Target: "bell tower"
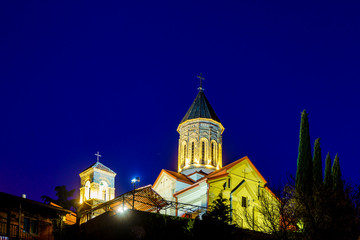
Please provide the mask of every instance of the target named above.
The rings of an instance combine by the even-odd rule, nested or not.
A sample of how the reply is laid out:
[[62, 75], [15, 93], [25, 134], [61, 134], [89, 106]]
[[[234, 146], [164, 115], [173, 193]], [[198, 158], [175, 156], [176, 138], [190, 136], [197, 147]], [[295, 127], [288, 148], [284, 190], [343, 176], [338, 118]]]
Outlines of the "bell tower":
[[215, 170], [222, 168], [222, 135], [224, 128], [204, 94], [202, 86], [202, 81], [204, 78], [200, 75], [200, 85], [198, 94], [184, 117], [177, 128], [179, 134], [178, 157], [178, 172], [187, 175], [202, 171], [207, 174]]
[[98, 161], [101, 156], [98, 151], [96, 155], [97, 157], [97, 162], [92, 165], [79, 174], [81, 179], [80, 196], [80, 204], [86, 201], [91, 201], [93, 206], [96, 203], [108, 201], [115, 198], [115, 187], [114, 185], [116, 173]]

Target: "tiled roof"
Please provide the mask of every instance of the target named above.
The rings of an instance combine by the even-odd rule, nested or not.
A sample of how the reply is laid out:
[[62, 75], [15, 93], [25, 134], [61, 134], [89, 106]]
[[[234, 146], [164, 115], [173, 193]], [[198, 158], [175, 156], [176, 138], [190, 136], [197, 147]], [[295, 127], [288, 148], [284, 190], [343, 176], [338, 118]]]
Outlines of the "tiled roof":
[[182, 181], [189, 184], [193, 184], [194, 182], [193, 180], [189, 178], [182, 174], [175, 172], [167, 170], [164, 169], [164, 172], [169, 173], [167, 174], [171, 175], [178, 180]]
[[191, 119], [202, 118], [206, 118], [214, 120], [220, 123], [221, 123], [215, 112], [211, 106], [205, 95], [203, 91], [199, 91], [199, 92], [194, 101], [180, 123], [180, 124], [186, 121]]
[[207, 176], [208, 179], [215, 178], [220, 176], [225, 175], [227, 174], [227, 170], [229, 169], [248, 158], [246, 157], [244, 157], [231, 163], [223, 167], [222, 168], [211, 173]]
[[18, 208], [20, 203], [23, 209], [28, 209], [32, 211], [47, 212], [47, 214], [54, 212], [60, 213], [66, 215], [64, 214], [72, 213], [72, 211], [63, 208], [45, 204], [40, 202], [20, 197], [6, 193], [0, 192], [0, 206], [3, 208]]
[[[182, 194], [182, 193], [194, 188], [195, 187], [199, 185], [199, 182], [204, 181], [206, 178], [206, 182], [208, 179], [210, 180], [218, 178], [227, 176], [228, 174], [228, 172], [227, 171], [238, 164], [244, 161], [248, 161], [248, 162], [256, 172], [261, 179], [262, 179], [264, 183], [268, 183], [267, 182], [253, 164], [247, 156], [244, 157], [233, 162], [227, 165], [220, 169], [210, 173], [206, 176], [206, 175], [200, 179], [199, 179], [196, 181], [194, 181], [194, 184], [183, 189], [175, 193], [175, 195], [177, 195]], [[270, 189], [267, 188], [268, 191], [275, 196], [274, 193], [272, 193]]]
[[102, 164], [103, 163], [97, 162], [93, 164], [90, 167], [86, 168], [83, 172], [91, 168], [96, 168], [110, 173], [117, 174], [109, 168]]
[[162, 175], [164, 173], [166, 173], [177, 180], [181, 181], [190, 185], [191, 185], [196, 181], [194, 181], [191, 179], [182, 174], [175, 172], [163, 169], [162, 170], [155, 181], [153, 185], [154, 186], [155, 186]]
[[222, 168], [211, 173], [207, 176], [208, 179], [220, 177], [220, 176], [225, 175], [227, 174], [227, 170], [228, 170], [235, 166], [239, 163], [243, 161], [248, 161], [248, 162], [257, 173], [261, 179], [262, 179], [264, 183], [268, 183], [267, 182], [260, 173], [247, 156], [244, 157], [233, 162], [227, 165]]

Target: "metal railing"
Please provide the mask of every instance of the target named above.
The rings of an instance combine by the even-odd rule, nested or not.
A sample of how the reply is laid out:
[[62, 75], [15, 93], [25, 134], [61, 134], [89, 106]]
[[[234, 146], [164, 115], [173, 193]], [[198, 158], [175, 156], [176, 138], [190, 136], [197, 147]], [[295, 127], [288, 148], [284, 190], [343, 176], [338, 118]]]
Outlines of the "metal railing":
[[182, 217], [181, 216], [189, 217], [193, 218], [206, 212], [208, 208], [201, 206], [184, 203], [166, 200], [163, 198], [152, 189], [151, 185], [143, 187], [133, 190], [107, 202], [94, 206], [89, 209], [78, 212], [79, 222], [81, 224], [86, 222], [91, 219], [109, 211], [115, 211], [126, 208], [149, 212], [156, 212], [161, 213], [167, 215], [167, 209], [171, 213], [170, 215]]

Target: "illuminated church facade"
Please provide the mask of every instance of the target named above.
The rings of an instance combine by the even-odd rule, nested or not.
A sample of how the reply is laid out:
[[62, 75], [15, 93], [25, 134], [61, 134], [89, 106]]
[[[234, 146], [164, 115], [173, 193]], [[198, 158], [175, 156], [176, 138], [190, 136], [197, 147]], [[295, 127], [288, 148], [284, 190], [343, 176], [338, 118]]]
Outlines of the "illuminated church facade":
[[97, 153], [97, 162], [93, 164], [89, 167], [79, 174], [81, 179], [80, 194], [80, 204], [86, 202], [90, 205], [94, 205], [111, 200], [115, 198], [115, 179], [116, 173], [107, 167], [103, 164], [99, 162], [99, 157], [102, 156]]
[[[178, 151], [178, 168], [176, 172], [163, 169], [158, 176], [153, 185], [154, 190], [167, 200], [181, 203], [190, 204], [206, 208], [222, 193], [224, 197], [229, 200], [233, 219], [239, 225], [246, 228], [250, 227], [242, 216], [244, 210], [253, 209], [255, 214], [255, 209], [259, 207], [259, 195], [265, 192], [275, 200], [276, 199], [272, 192], [267, 187], [267, 182], [253, 164], [248, 157], [244, 157], [225, 166], [222, 163], [222, 135], [224, 128], [205, 95], [203, 90], [200, 86], [197, 96], [177, 128], [179, 134]], [[177, 216], [188, 216], [193, 217], [197, 216], [200, 212], [183, 212], [178, 209], [172, 209], [169, 214]]]
[[[167, 201], [201, 207], [188, 213], [184, 208], [170, 208], [159, 212], [176, 216], [196, 217], [204, 213], [200, 209], [207, 209], [220, 193], [229, 200], [233, 222], [244, 228], [251, 228], [243, 216], [244, 210], [251, 212], [257, 219], [261, 218], [256, 209], [260, 208], [259, 196], [265, 193], [273, 200], [277, 201], [275, 196], [267, 186], [267, 182], [253, 164], [246, 156], [223, 167], [222, 150], [222, 134], [224, 130], [223, 126], [200, 86], [197, 96], [177, 128], [179, 134], [178, 151], [178, 165], [177, 172], [163, 169], [152, 186], [152, 189]], [[81, 184], [80, 191], [80, 199], [81, 209], [91, 208], [115, 198], [115, 188], [114, 181], [116, 173], [106, 166], [99, 162], [100, 153], [96, 153], [98, 161], [80, 173]], [[102, 211], [95, 214], [101, 215]]]

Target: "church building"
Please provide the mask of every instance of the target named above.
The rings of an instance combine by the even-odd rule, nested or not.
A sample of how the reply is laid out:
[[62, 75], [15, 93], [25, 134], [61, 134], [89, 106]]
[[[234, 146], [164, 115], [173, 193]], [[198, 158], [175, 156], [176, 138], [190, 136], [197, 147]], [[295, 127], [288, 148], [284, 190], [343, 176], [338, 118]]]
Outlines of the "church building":
[[90, 205], [93, 206], [97, 204], [111, 200], [115, 198], [115, 179], [116, 173], [107, 167], [103, 164], [98, 161], [101, 156], [98, 151], [97, 155], [97, 161], [89, 167], [79, 174], [81, 179], [80, 196], [80, 204], [86, 202]]
[[[98, 161], [101, 155], [97, 152], [97, 161], [81, 173], [80, 202], [79, 214], [81, 224], [109, 210], [131, 208], [143, 211], [153, 211], [175, 216], [195, 218], [202, 215], [220, 194], [229, 201], [232, 221], [241, 227], [257, 230], [245, 217], [245, 213], [251, 213], [252, 221], [263, 221], [260, 211], [261, 207], [260, 198], [266, 195], [273, 203], [278, 201], [276, 197], [267, 186], [267, 182], [247, 156], [241, 158], [223, 167], [222, 147], [223, 149], [222, 135], [224, 131], [224, 127], [205, 95], [200, 83], [199, 92], [177, 128], [179, 134], [177, 171], [162, 170], [153, 185], [148, 186], [134, 190], [132, 194], [126, 193], [115, 198], [115, 189], [114, 182], [116, 173]], [[150, 200], [145, 210], [144, 199]], [[156, 198], [143, 197], [152, 195]], [[155, 199], [158, 203], [152, 206]]]
[[[248, 157], [244, 157], [225, 166], [222, 163], [222, 135], [224, 128], [220, 120], [211, 106], [203, 91], [201, 85], [199, 91], [194, 101], [180, 123], [177, 129], [179, 134], [178, 151], [178, 167], [177, 172], [163, 169], [158, 176], [153, 185], [154, 190], [167, 200], [181, 203], [190, 204], [206, 208], [222, 193], [224, 198], [229, 199], [233, 222], [236, 222], [240, 227], [250, 228], [245, 220], [242, 216], [243, 211], [252, 209], [253, 213], [259, 204], [259, 197], [262, 192], [267, 192], [276, 199], [272, 192], [266, 186], [267, 182], [252, 163]], [[194, 217], [200, 214], [200, 212], [183, 212], [179, 209], [172, 209], [170, 214], [176, 216], [189, 216]]]

